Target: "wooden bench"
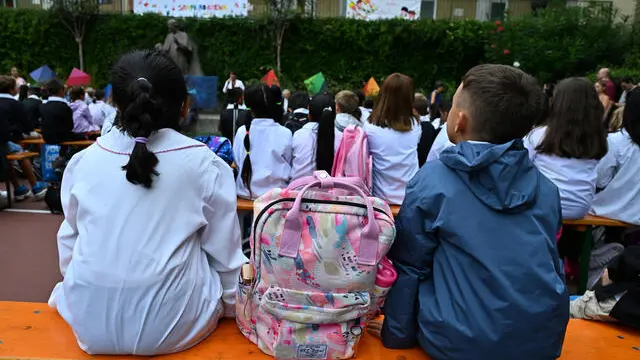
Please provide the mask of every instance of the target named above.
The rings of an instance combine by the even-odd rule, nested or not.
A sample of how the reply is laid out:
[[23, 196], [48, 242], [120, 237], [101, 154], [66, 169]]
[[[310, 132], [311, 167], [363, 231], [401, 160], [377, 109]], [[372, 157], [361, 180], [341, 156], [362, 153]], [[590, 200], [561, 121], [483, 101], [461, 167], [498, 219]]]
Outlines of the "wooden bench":
[[[70, 328], [58, 314], [43, 303], [0, 302], [0, 359], [59, 360], [81, 359], [112, 360], [116, 357], [89, 355], [80, 349]], [[640, 357], [640, 333], [614, 324], [571, 319], [566, 333], [561, 360], [616, 359], [630, 359]], [[224, 319], [212, 335], [196, 346], [183, 352], [154, 358], [181, 360], [217, 359], [234, 360], [270, 360], [274, 358], [264, 354], [240, 333], [232, 319]], [[361, 342], [355, 359], [368, 360], [429, 360], [428, 356], [420, 349], [397, 350], [385, 349], [380, 341], [366, 334]], [[116, 358], [128, 360], [149, 358], [130, 356]]]
[[33, 139], [27, 139], [20, 141], [20, 145], [24, 147], [24, 146], [29, 145], [36, 145], [40, 146], [45, 144], [45, 142], [43, 138], [37, 138]]
[[26, 159], [34, 158], [40, 156], [40, 154], [36, 152], [23, 152], [19, 153], [14, 153], [8, 154], [6, 155], [6, 159], [10, 161], [18, 161]]
[[92, 140], [79, 140], [77, 141], [66, 141], [61, 143], [61, 145], [66, 146], [84, 147], [88, 147], [94, 144], [96, 142]]
[[[49, 360], [60, 359], [96, 359], [113, 360], [115, 357], [88, 355], [80, 349], [70, 328], [57, 312], [42, 303], [0, 302], [0, 359], [45, 359]], [[160, 357], [166, 359], [184, 360], [188, 359], [262, 360], [270, 360], [274, 358], [263, 354], [259, 348], [244, 337], [237, 328], [234, 319], [223, 319], [212, 335], [196, 346], [183, 352]], [[420, 349], [396, 350], [385, 349], [379, 340], [366, 334], [360, 343], [357, 359], [368, 360], [426, 360], [430, 358]], [[146, 359], [142, 357], [127, 356], [118, 359]]]

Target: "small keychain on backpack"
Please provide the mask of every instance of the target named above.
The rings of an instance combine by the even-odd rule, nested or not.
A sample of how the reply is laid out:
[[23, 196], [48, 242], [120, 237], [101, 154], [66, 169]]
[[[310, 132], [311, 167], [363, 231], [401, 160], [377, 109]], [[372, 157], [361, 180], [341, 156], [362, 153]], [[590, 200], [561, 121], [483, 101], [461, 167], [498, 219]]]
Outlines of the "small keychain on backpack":
[[250, 264], [244, 264], [241, 268], [240, 280], [243, 285], [250, 285], [253, 283], [254, 277], [254, 270], [252, 265]]

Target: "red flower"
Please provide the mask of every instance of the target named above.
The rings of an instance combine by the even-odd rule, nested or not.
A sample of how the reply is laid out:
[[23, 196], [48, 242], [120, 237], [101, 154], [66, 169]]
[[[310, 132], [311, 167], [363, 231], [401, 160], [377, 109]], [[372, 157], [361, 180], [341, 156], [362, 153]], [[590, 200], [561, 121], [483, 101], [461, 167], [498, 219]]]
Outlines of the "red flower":
[[495, 48], [497, 46], [495, 44], [491, 44], [490, 46], [491, 48]]
[[497, 26], [501, 26], [502, 24], [500, 20], [496, 20], [498, 21], [495, 21], [495, 23]]
[[508, 49], [504, 49], [503, 51], [504, 55], [506, 55], [510, 54], [510, 51]]
[[501, 26], [499, 26], [497, 29], [498, 32], [501, 32], [505, 29]]

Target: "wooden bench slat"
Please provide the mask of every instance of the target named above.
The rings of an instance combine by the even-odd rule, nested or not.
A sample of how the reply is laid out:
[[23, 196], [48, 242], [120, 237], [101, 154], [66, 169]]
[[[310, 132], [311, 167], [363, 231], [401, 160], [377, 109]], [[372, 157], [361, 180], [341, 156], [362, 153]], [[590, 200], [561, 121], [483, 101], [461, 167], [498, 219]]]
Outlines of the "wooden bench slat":
[[80, 140], [76, 141], [70, 141], [62, 142], [61, 145], [68, 146], [73, 146], [86, 147], [90, 146], [95, 143], [94, 142], [93, 140]]
[[[587, 215], [585, 218], [578, 220], [565, 220], [563, 223], [570, 226], [604, 226], [627, 227], [631, 227], [635, 225], [622, 222], [615, 220], [591, 215]], [[253, 201], [245, 199], [239, 198], [237, 200], [237, 211], [253, 211]], [[400, 209], [400, 205], [391, 205], [390, 208], [392, 212], [393, 216], [397, 216]]]
[[10, 161], [18, 161], [20, 160], [32, 158], [40, 156], [40, 154], [36, 152], [23, 152], [19, 153], [14, 153], [8, 154], [6, 155], [6, 159]]
[[44, 139], [42, 138], [38, 138], [34, 139], [27, 139], [20, 141], [20, 145], [22, 146], [27, 145], [44, 145], [45, 143]]
[[[71, 359], [96, 359], [113, 360], [115, 357], [88, 355], [80, 349], [70, 328], [58, 314], [44, 303], [0, 302], [0, 358], [9, 356], [22, 358]], [[190, 349], [179, 353], [157, 357], [158, 358], [178, 360], [222, 359], [229, 360], [270, 360], [274, 358], [264, 354], [252, 343], [242, 335], [233, 319], [223, 319], [214, 333], [201, 343]], [[363, 337], [358, 350], [357, 359], [376, 360], [401, 359], [412, 360], [426, 360], [430, 358], [420, 349], [396, 350], [385, 349], [379, 340], [372, 338], [367, 334]], [[149, 359], [144, 357], [125, 356], [118, 359]]]

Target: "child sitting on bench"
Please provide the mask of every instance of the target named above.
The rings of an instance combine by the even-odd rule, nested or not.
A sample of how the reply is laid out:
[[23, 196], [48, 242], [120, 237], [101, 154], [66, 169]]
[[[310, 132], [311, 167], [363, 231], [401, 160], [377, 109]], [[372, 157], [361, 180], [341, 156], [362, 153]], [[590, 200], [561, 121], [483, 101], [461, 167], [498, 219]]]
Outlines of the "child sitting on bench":
[[388, 255], [399, 274], [386, 299], [384, 324], [372, 323], [371, 331], [381, 336], [384, 346], [392, 348], [408, 348], [419, 344], [435, 360], [502, 359], [537, 360], [558, 358], [560, 353], [569, 316], [568, 297], [556, 244], [556, 235], [561, 225], [561, 205], [557, 187], [537, 170], [531, 161], [521, 139], [531, 128], [541, 112], [541, 91], [534, 78], [515, 68], [501, 65], [480, 65], [468, 71], [455, 95], [445, 128], [455, 146], [442, 151], [438, 160], [426, 164], [408, 184], [404, 201], [396, 221], [397, 237]]
[[232, 169], [204, 145], [177, 132], [187, 90], [181, 70], [166, 54], [153, 51], [137, 51], [124, 55], [113, 67], [111, 79], [114, 100], [122, 116], [117, 129], [98, 139], [96, 144], [75, 155], [66, 167], [61, 188], [61, 196], [65, 219], [58, 233], [58, 245], [61, 272], [64, 278], [53, 290], [49, 302], [71, 326], [81, 348], [91, 354], [152, 355], [176, 352], [192, 347], [213, 332], [222, 316], [235, 317], [235, 295], [241, 266], [248, 260], [241, 253], [240, 232], [236, 210], [236, 193]]
[[[15, 85], [15, 79], [9, 76], [0, 76], [0, 123], [0, 148], [0, 154], [11, 154], [24, 152], [18, 142], [23, 139], [23, 134], [28, 132], [28, 120], [26, 112], [20, 103], [14, 98], [16, 86]], [[37, 200], [43, 200], [47, 190], [47, 184], [38, 182], [29, 159], [23, 159], [19, 161], [25, 177], [30, 183], [31, 189], [24, 185], [20, 184], [12, 166], [8, 166], [9, 177], [14, 189], [14, 199], [21, 202], [30, 196], [35, 195]]]

